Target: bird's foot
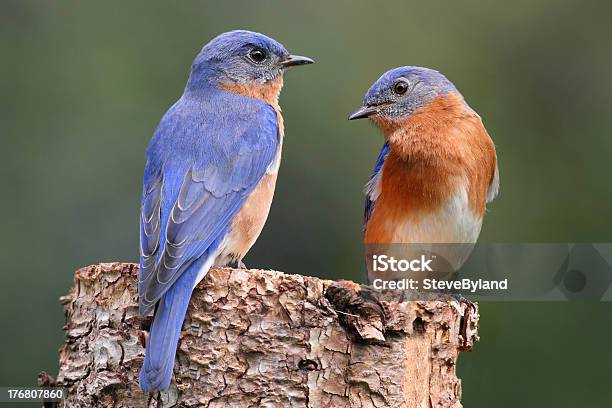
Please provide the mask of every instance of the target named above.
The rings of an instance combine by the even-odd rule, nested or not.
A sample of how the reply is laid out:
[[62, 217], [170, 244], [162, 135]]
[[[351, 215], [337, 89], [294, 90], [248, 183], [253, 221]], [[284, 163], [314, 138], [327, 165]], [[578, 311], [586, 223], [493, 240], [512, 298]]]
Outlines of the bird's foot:
[[242, 260], [236, 260], [229, 263], [228, 262], [228, 267], [236, 269], [248, 269]]

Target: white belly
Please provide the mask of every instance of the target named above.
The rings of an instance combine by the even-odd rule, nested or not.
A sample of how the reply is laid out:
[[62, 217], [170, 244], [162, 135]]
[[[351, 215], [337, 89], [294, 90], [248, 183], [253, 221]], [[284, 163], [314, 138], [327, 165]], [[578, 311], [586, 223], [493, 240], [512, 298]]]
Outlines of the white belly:
[[435, 212], [418, 218], [410, 217], [396, 224], [394, 230], [393, 243], [403, 243], [409, 245], [391, 245], [389, 250], [398, 251], [399, 258], [412, 259], [425, 252], [436, 254], [438, 261], [443, 260], [456, 272], [466, 261], [473, 249], [473, 245], [477, 241], [482, 225], [482, 219], [474, 215], [470, 208], [466, 189], [461, 188], [445, 205]]
[[467, 191], [465, 187], [461, 187], [441, 208], [432, 213], [415, 217], [407, 215], [405, 219], [393, 222], [396, 224], [391, 228], [394, 232], [392, 242], [399, 243], [472, 243], [477, 241], [482, 225], [482, 219], [474, 214], [469, 207]]

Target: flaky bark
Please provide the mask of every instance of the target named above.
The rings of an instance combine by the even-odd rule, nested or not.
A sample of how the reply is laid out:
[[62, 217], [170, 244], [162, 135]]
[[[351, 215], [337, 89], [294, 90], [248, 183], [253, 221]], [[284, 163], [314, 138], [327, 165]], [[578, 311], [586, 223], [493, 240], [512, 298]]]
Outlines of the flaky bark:
[[142, 407], [198, 406], [216, 407], [460, 407], [461, 384], [455, 372], [458, 351], [470, 350], [477, 337], [478, 310], [476, 305], [465, 301], [431, 301], [397, 302], [370, 292], [351, 282], [335, 282], [309, 277], [257, 270], [214, 269], [194, 292], [181, 336], [172, 386], [167, 392], [145, 396], [138, 388], [138, 373], [143, 359], [146, 331], [151, 319], [138, 317], [136, 294], [137, 264], [112, 263], [92, 266], [76, 271], [74, 288], [62, 300], [65, 306], [67, 343], [60, 349], [60, 371], [56, 382], [68, 390], [67, 406]]

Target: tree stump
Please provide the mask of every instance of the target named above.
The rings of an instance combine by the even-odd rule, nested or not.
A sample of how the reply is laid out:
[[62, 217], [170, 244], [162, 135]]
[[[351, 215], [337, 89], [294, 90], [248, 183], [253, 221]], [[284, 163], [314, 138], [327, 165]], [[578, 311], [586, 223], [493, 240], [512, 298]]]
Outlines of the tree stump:
[[351, 282], [336, 282], [272, 271], [221, 268], [212, 270], [194, 291], [179, 343], [172, 385], [167, 392], [146, 394], [139, 390], [138, 378], [151, 317], [141, 318], [138, 314], [136, 287], [138, 265], [125, 263], [106, 263], [83, 268], [76, 272], [74, 286], [68, 295], [61, 298], [66, 314], [66, 343], [60, 350], [60, 369], [56, 384], [67, 389], [67, 407], [446, 407], [460, 408], [461, 384], [455, 370], [458, 352], [470, 350], [477, 339], [478, 305], [462, 300], [400, 302]]

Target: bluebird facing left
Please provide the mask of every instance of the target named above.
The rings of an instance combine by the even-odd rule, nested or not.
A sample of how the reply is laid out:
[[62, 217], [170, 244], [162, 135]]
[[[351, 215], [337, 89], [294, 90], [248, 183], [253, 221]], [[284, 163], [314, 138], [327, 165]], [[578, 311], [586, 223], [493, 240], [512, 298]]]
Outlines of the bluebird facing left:
[[144, 178], [140, 225], [140, 265], [138, 292], [140, 313], [144, 315], [156, 308], [147, 343], [145, 358], [140, 376], [140, 385], [143, 391], [165, 390], [169, 387], [179, 335], [193, 289], [213, 266], [238, 266], [259, 235], [267, 218], [275, 187], [284, 133], [278, 98], [283, 84], [283, 73], [288, 67], [313, 63], [312, 59], [292, 55], [278, 42], [261, 34], [247, 31], [233, 31], [220, 35], [208, 43], [194, 60], [184, 93], [162, 118], [148, 147]]
[[[493, 200], [499, 188], [499, 177], [495, 147], [478, 114], [470, 108], [455, 86], [441, 73], [427, 68], [407, 66], [393, 69], [382, 75], [371, 87], [365, 96], [363, 106], [351, 115], [349, 119], [369, 118], [382, 130], [385, 140], [366, 190], [366, 203], [363, 238], [365, 245], [475, 243], [479, 235], [487, 203]], [[461, 257], [454, 266], [458, 266], [465, 260]]]

